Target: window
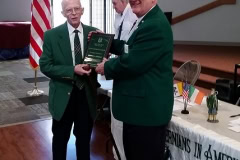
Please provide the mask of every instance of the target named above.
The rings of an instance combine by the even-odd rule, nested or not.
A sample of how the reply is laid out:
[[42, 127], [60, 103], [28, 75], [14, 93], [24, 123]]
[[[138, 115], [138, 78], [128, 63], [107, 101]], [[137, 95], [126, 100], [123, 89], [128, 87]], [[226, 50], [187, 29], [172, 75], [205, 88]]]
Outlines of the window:
[[[114, 29], [113, 24], [115, 16], [115, 12], [112, 5], [112, 1], [106, 0], [81, 0], [82, 7], [84, 7], [84, 13], [81, 19], [82, 22], [87, 25], [91, 25], [107, 33], [114, 33]], [[62, 10], [61, 1], [57, 0], [53, 0], [53, 26], [55, 27], [60, 25], [66, 22], [66, 19], [61, 13]]]
[[[54, 0], [53, 3], [53, 22], [54, 27], [58, 26], [66, 22], [66, 19], [61, 13], [62, 10], [61, 1], [57, 0]], [[81, 22], [87, 25], [91, 24], [90, 23], [89, 16], [90, 18], [90, 12], [89, 7], [90, 9], [89, 5], [90, 7], [89, 1], [85, 0], [82, 0], [81, 2], [82, 6], [84, 9], [84, 13], [82, 17], [81, 18]]]

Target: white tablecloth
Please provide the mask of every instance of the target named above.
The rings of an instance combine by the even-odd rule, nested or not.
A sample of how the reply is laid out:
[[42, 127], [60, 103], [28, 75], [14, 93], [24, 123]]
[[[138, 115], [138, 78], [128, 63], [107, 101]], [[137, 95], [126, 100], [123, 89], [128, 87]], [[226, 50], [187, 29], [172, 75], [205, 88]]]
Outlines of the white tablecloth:
[[[219, 104], [219, 109], [217, 117], [219, 119], [219, 123], [211, 123], [207, 122], [207, 117], [208, 115], [206, 106], [205, 101], [200, 105], [196, 105], [187, 107], [191, 114], [185, 115], [181, 114], [181, 110], [174, 110], [172, 119], [169, 124], [168, 128], [167, 137], [167, 141], [166, 143], [170, 150], [172, 156], [172, 160], [236, 160], [240, 160], [240, 133], [238, 133], [228, 129], [230, 121], [239, 118], [230, 118], [230, 115], [240, 114], [240, 107], [236, 106], [220, 101]], [[112, 94], [112, 81], [104, 82], [100, 80], [101, 85], [103, 83], [101, 90], [105, 90], [105, 92], [110, 98]], [[119, 123], [113, 121], [111, 125], [112, 131], [121, 129]], [[175, 99], [174, 104], [176, 108], [183, 107], [183, 103]], [[124, 153], [122, 143], [120, 143], [120, 147], [117, 143], [120, 153]], [[122, 137], [114, 136], [115, 141], [122, 141]], [[123, 154], [123, 159], [125, 158]]]

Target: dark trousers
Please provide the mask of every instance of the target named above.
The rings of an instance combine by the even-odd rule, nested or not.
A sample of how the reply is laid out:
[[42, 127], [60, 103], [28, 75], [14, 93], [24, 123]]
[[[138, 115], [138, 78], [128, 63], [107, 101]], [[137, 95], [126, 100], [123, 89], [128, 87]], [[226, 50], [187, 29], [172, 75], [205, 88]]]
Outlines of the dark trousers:
[[127, 160], [163, 160], [165, 147], [166, 133], [166, 125], [162, 126], [140, 126], [132, 125], [125, 123], [123, 123], [123, 143], [125, 154]]
[[73, 131], [73, 135], [74, 134], [76, 138], [76, 143], [75, 141], [76, 148], [77, 160], [90, 160], [90, 142], [93, 125], [93, 121], [90, 115], [89, 108], [87, 101], [86, 95], [84, 89], [80, 90], [76, 87], [74, 87], [68, 104], [63, 116], [60, 121], [57, 121], [53, 119], [52, 127], [52, 131], [53, 135], [52, 144], [53, 160], [66, 160], [67, 146], [70, 136], [71, 130], [74, 123]]

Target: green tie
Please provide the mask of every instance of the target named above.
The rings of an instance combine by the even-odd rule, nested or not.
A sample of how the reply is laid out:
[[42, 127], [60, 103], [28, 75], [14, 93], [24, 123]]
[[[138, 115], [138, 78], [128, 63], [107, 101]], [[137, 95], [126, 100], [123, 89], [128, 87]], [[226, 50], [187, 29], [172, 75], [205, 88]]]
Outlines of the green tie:
[[[75, 35], [74, 40], [74, 47], [75, 61], [75, 65], [80, 64], [82, 61], [82, 55], [81, 46], [78, 34], [79, 31], [78, 30], [74, 30]], [[83, 87], [85, 82], [84, 80], [84, 76], [77, 76], [76, 82], [76, 86], [81, 90]]]

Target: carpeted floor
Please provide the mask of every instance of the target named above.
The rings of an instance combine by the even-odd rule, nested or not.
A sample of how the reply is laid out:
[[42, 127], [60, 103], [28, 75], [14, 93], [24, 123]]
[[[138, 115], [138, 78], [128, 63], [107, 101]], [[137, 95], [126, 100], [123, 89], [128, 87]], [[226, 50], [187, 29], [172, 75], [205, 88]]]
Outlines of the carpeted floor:
[[43, 96], [35, 97], [29, 97], [26, 92], [33, 90], [34, 86], [34, 72], [30, 67], [28, 59], [20, 59], [22, 60], [6, 61], [0, 61], [0, 127], [8, 126], [10, 125], [29, 122], [45, 119], [51, 118], [50, 114], [48, 110], [48, 85], [49, 79], [42, 74], [39, 70], [37, 75], [38, 79], [37, 88], [45, 92]]

